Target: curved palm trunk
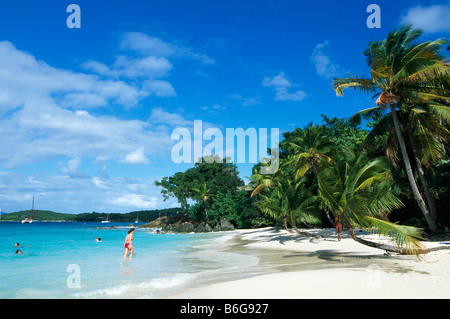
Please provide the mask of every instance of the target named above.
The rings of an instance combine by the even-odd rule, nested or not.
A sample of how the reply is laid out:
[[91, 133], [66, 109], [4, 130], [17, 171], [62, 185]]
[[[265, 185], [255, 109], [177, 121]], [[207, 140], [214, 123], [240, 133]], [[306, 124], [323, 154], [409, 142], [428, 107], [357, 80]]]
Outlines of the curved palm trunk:
[[308, 237], [312, 237], [318, 239], [323, 238], [320, 236], [318, 236], [314, 234], [311, 234], [307, 232], [302, 231], [298, 229], [294, 219], [292, 217], [292, 221], [293, 227], [296, 233], [303, 236]]
[[284, 218], [283, 221], [283, 227], [286, 228], [284, 229], [290, 233], [294, 233], [288, 228], [287, 223], [287, 218]]
[[435, 202], [432, 195], [427, 181], [425, 175], [420, 159], [418, 156], [413, 144], [413, 138], [412, 133], [411, 126], [409, 122], [407, 122], [407, 126], [409, 139], [414, 158], [418, 173], [423, 189], [430, 211], [431, 216], [435, 223], [437, 223], [437, 215]]
[[[330, 213], [326, 207], [324, 205], [323, 209], [324, 213], [331, 225], [335, 226], [335, 224], [334, 217], [333, 219], [330, 215]], [[314, 175], [316, 179], [317, 183], [319, 183], [319, 179], [318, 175], [319, 175], [318, 171], [313, 161], [310, 165], [312, 168]], [[334, 213], [333, 211], [333, 215], [335, 215]]]
[[[381, 244], [374, 242], [366, 240], [356, 236], [356, 235], [351, 227], [346, 227], [346, 229], [349, 233], [353, 240], [364, 245], [375, 248], [380, 249], [387, 251], [406, 255], [410, 255], [412, 253], [409, 251], [405, 248], [400, 248], [396, 246]], [[444, 250], [450, 249], [450, 247], [446, 246], [440, 246], [436, 247], [424, 249], [417, 251], [417, 254], [425, 254], [431, 252], [431, 251]]]
[[[375, 248], [385, 250], [391, 252], [403, 254], [409, 254], [406, 250], [405, 248], [401, 248], [394, 246], [376, 243], [376, 242], [369, 241], [356, 236], [356, 235], [351, 227], [346, 227], [346, 229], [349, 233], [353, 240], [364, 245]], [[419, 252], [422, 253], [424, 252]]]
[[406, 148], [405, 142], [402, 135], [394, 104], [391, 102], [391, 112], [395, 128], [396, 133], [400, 147], [407, 177], [408, 179], [414, 196], [430, 228], [431, 232], [437, 232], [438, 228], [436, 223], [433, 219], [430, 212], [427, 207], [420, 193], [414, 178], [413, 172], [411, 166]]

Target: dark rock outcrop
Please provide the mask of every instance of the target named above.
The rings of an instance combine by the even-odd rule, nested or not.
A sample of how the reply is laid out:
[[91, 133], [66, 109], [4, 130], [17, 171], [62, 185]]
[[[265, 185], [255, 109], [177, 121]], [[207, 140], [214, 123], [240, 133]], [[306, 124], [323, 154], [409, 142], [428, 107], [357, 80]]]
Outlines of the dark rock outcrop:
[[235, 230], [234, 226], [229, 222], [225, 219], [222, 218], [218, 224], [213, 227], [207, 223], [197, 223], [190, 219], [185, 215], [181, 215], [176, 217], [161, 217], [147, 224], [138, 226], [144, 228], [160, 228], [163, 233], [171, 232], [176, 233], [200, 233], [216, 231], [230, 231]]

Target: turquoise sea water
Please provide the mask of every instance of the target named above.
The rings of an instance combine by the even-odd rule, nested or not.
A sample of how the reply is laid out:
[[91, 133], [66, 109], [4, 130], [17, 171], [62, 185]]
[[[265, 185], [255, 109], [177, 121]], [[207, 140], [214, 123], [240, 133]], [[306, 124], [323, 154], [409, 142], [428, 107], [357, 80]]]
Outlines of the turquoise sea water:
[[[258, 261], [256, 257], [222, 251], [224, 243], [236, 233], [225, 232], [200, 234], [156, 234], [150, 229], [135, 229], [133, 245], [135, 251], [132, 261], [123, 261], [124, 240], [128, 230], [127, 224], [111, 223], [106, 226], [119, 226], [115, 229], [95, 229], [106, 225], [101, 223], [53, 222], [39, 222], [28, 224], [1, 222], [0, 227], [0, 298], [164, 298], [184, 289], [226, 276], [232, 276], [256, 265]], [[16, 254], [15, 242], [19, 243], [22, 254]], [[95, 242], [96, 236], [101, 237], [102, 242]]]

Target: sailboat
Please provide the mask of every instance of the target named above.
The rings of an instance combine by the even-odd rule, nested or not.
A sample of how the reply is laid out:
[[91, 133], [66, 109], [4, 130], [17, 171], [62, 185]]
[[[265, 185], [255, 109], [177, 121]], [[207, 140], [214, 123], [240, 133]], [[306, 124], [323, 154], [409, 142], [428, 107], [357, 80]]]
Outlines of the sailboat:
[[33, 196], [32, 211], [32, 217], [28, 217], [23, 220], [22, 219], [22, 223], [33, 223], [31, 222], [36, 221], [35, 218], [34, 200], [34, 198]]
[[138, 212], [137, 214], [137, 218], [136, 216], [135, 222], [136, 224], [139, 223], [138, 216]]
[[102, 220], [101, 223], [110, 223], [109, 216], [108, 214], [106, 220]]

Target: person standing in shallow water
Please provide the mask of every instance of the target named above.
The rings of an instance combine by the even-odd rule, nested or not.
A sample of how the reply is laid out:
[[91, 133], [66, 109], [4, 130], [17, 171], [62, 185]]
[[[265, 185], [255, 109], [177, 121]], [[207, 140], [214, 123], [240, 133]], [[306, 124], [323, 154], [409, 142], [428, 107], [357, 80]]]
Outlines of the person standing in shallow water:
[[123, 259], [126, 260], [128, 253], [130, 253], [129, 258], [131, 261], [133, 254], [133, 247], [132, 242], [134, 238], [133, 236], [135, 229], [133, 228], [128, 231], [125, 241], [125, 245], [124, 246], [125, 250]]

